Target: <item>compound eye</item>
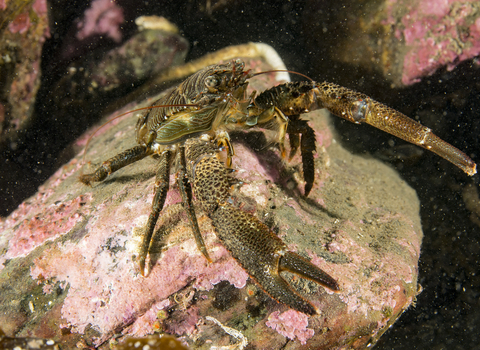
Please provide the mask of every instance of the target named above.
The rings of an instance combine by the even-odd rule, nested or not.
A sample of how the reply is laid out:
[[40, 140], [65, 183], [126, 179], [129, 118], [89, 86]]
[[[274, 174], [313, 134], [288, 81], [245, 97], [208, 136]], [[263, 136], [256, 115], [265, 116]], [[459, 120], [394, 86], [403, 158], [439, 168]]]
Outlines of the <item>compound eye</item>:
[[205, 80], [205, 84], [207, 88], [215, 88], [219, 85], [219, 81], [217, 77], [213, 76], [208, 76]]

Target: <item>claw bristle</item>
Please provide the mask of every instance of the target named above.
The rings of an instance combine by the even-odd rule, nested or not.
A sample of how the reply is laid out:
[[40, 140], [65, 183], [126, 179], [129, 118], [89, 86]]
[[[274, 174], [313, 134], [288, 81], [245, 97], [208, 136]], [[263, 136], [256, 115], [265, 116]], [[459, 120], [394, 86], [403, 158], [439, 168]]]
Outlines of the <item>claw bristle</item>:
[[79, 181], [88, 186], [91, 186], [91, 180], [92, 182], [91, 175], [89, 174], [83, 174], [78, 177], [78, 179]]
[[148, 275], [148, 273], [145, 268], [145, 257], [140, 257], [138, 260], [138, 266], [140, 274], [144, 277], [147, 275]]

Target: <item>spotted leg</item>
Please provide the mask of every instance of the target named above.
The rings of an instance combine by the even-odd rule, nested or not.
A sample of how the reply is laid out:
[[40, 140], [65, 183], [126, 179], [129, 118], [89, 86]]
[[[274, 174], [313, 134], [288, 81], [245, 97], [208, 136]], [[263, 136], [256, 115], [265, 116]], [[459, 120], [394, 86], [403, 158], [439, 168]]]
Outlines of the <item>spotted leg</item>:
[[152, 204], [152, 209], [150, 213], [140, 249], [140, 252], [138, 262], [140, 273], [144, 276], [146, 275], [145, 264], [146, 259], [155, 227], [160, 213], [164, 206], [169, 187], [170, 166], [172, 155], [171, 151], [167, 150], [161, 154], [155, 181], [155, 192]]
[[[155, 183], [155, 194], [152, 205], [152, 210], [149, 217], [142, 243], [138, 260], [139, 268], [142, 275], [146, 276], [145, 263], [150, 248], [154, 230], [156, 224], [160, 213], [164, 206], [169, 186], [170, 167], [172, 152], [167, 150], [162, 153], [160, 160]], [[176, 155], [175, 161], [176, 175], [176, 180], [182, 199], [182, 203], [190, 223], [198, 247], [209, 263], [211, 261], [199, 229], [198, 224], [192, 203], [192, 191], [191, 186], [186, 175], [185, 152], [184, 147], [180, 146]], [[155, 239], [163, 239], [163, 234], [159, 234]]]
[[177, 155], [177, 166], [176, 181], [179, 188], [182, 199], [183, 204], [189, 220], [196, 242], [197, 246], [209, 263], [211, 260], [207, 251], [205, 244], [201, 235], [195, 213], [192, 202], [192, 190], [191, 185], [187, 177], [186, 168], [185, 152], [185, 148], [181, 146]]
[[305, 182], [304, 196], [308, 196], [313, 186], [315, 178], [314, 157], [314, 153], [316, 149], [315, 131], [308, 125], [307, 121], [299, 119], [300, 115], [290, 116], [290, 120], [288, 124], [287, 133], [289, 134], [290, 146], [290, 160], [295, 154], [299, 146], [301, 151], [303, 171], [303, 175]]
[[122, 152], [102, 163], [102, 164], [94, 173], [90, 174], [84, 174], [79, 177], [79, 181], [87, 185], [91, 185], [92, 182], [96, 182], [103, 181], [107, 176], [120, 169], [128, 165], [140, 160], [153, 153], [147, 147], [141, 146], [136, 146]]

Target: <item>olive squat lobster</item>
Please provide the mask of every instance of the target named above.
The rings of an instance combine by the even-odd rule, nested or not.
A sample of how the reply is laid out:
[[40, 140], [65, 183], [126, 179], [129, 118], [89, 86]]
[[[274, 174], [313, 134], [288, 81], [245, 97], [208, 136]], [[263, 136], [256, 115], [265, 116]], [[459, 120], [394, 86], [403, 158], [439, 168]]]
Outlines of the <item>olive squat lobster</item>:
[[[244, 68], [244, 63], [239, 59], [227, 63], [206, 67], [189, 77], [163, 97], [154, 102], [151, 106], [160, 106], [143, 112], [136, 126], [137, 145], [107, 160], [92, 174], [81, 175], [80, 181], [86, 185], [103, 180], [109, 175], [123, 167], [151, 155], [159, 155], [158, 169], [156, 174], [154, 198], [137, 261], [142, 275], [146, 272], [146, 261], [158, 217], [164, 205], [169, 187], [170, 170], [173, 166], [176, 181], [198, 248], [209, 262], [211, 261], [200, 232], [192, 202], [194, 193], [200, 206], [212, 221], [218, 237], [232, 255], [262, 289], [275, 300], [305, 314], [312, 315], [319, 313], [315, 306], [295, 291], [279, 273], [288, 271], [315, 282], [333, 291], [339, 291], [339, 286], [335, 279], [301, 256], [288, 250], [286, 244], [256, 217], [238, 208], [232, 199], [232, 185], [238, 181], [233, 175], [231, 165], [234, 149], [230, 141], [229, 132], [255, 128], [276, 131], [276, 142], [285, 157], [285, 140], [287, 133], [290, 145], [290, 159], [300, 148], [305, 184], [305, 196], [309, 194], [314, 182], [314, 163], [315, 139], [313, 130], [300, 115], [316, 109], [326, 108], [335, 115], [356, 123], [367, 123], [398, 137], [432, 151], [456, 165], [470, 175], [476, 174], [476, 164], [465, 154], [436, 136], [427, 128], [397, 111], [377, 102], [365, 95], [331, 83], [318, 83], [313, 81], [285, 83], [267, 90], [255, 97], [255, 92], [246, 97], [247, 81], [255, 75]], [[226, 157], [221, 158], [221, 151], [226, 151]]]

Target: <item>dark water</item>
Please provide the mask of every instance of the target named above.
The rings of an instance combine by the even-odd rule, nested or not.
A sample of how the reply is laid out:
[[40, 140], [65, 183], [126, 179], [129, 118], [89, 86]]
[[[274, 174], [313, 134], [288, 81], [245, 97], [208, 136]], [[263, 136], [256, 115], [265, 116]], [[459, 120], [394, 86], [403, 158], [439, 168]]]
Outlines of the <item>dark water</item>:
[[[343, 11], [343, 3], [336, 1], [293, 1], [289, 2], [269, 1], [239, 1], [231, 4], [227, 1], [186, 1], [180, 5], [164, 3], [117, 1], [124, 9], [126, 20], [123, 33], [127, 38], [135, 27], [132, 21], [139, 15], [153, 14], [165, 16], [178, 26], [191, 44], [188, 59], [198, 58], [204, 54], [226, 46], [254, 41], [272, 45], [284, 60], [288, 68], [308, 75], [317, 80], [328, 80], [359, 90], [411, 116], [419, 116], [422, 122], [437, 131], [438, 135], [474, 157], [480, 155], [480, 142], [478, 136], [480, 129], [480, 76], [478, 68], [472, 61], [463, 63], [451, 72], [442, 71], [408, 88], [394, 89], [380, 76], [340, 62], [329, 54], [329, 45], [340, 39], [342, 22], [337, 15]], [[419, 296], [415, 307], [408, 310], [377, 344], [376, 349], [479, 349], [480, 336], [477, 327], [480, 323], [480, 285], [479, 276], [480, 228], [470, 218], [470, 213], [466, 208], [461, 193], [469, 183], [478, 188], [478, 176], [470, 178], [434, 155], [425, 153], [415, 162], [407, 155], [393, 162], [408, 183], [415, 188], [420, 198], [424, 237], [420, 266], [420, 283], [424, 290]], [[15, 175], [15, 184], [1, 190], [6, 199], [1, 210], [4, 215], [11, 211], [55, 170], [63, 149], [70, 142], [67, 138], [46, 144], [41, 137], [32, 137], [24, 147], [29, 150], [24, 170]], [[93, 48], [114, 46], [111, 41], [98, 39], [91, 47], [81, 48], [76, 56], [65, 58], [62, 54], [62, 45], [68, 38], [73, 21], [84, 11], [88, 3], [52, 1], [51, 22], [56, 22], [51, 39], [45, 44], [41, 96], [48, 100], [49, 87], [69, 62]], [[359, 127], [337, 120], [337, 129], [348, 148], [357, 153], [369, 153], [383, 157], [391, 148], [405, 143], [369, 127]], [[323, 28], [326, 45], [311, 46], [306, 43]], [[319, 26], [304, 19], [314, 7], [323, 9], [317, 14]], [[33, 162], [40, 162], [41, 174], [31, 171]], [[73, 134], [80, 135], [91, 121], [82, 124]], [[19, 153], [7, 155], [11, 161], [18, 161]], [[48, 125], [43, 135], [50, 139]]]

